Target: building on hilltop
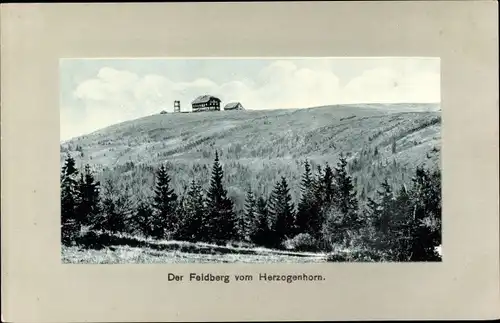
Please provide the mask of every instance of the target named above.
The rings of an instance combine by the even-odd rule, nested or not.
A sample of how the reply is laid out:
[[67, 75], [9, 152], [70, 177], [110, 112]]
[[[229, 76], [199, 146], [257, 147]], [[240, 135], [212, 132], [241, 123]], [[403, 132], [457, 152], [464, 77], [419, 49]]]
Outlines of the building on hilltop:
[[203, 95], [198, 97], [193, 101], [192, 102], [192, 112], [213, 111], [220, 111], [220, 105], [221, 101], [219, 98], [209, 95]]
[[174, 113], [178, 113], [181, 112], [180, 106], [180, 102], [179, 100], [175, 100], [174, 103]]
[[231, 102], [233, 103], [228, 103], [224, 108], [224, 110], [244, 110], [244, 109], [240, 102]]

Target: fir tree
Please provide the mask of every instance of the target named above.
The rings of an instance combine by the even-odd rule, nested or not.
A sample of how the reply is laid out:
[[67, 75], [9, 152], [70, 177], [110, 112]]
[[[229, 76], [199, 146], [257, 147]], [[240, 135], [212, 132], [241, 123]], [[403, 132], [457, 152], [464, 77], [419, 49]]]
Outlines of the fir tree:
[[354, 187], [351, 176], [347, 172], [347, 162], [345, 157], [341, 155], [333, 176], [335, 185], [335, 191], [333, 195], [332, 203], [326, 205], [325, 214], [325, 224], [323, 232], [324, 240], [334, 244], [351, 245], [354, 238], [358, 235], [362, 225], [362, 222], [358, 214], [358, 204]]
[[193, 179], [185, 198], [182, 204], [183, 206], [182, 218], [180, 220], [179, 232], [178, 236], [180, 240], [195, 241], [208, 241], [207, 232], [207, 222], [204, 197], [201, 186]]
[[157, 238], [163, 238], [167, 233], [169, 236], [174, 235], [178, 224], [176, 215], [177, 197], [174, 191], [170, 186], [170, 178], [164, 165], [161, 165], [157, 173], [155, 192], [153, 207], [156, 212], [154, 222], [153, 220], [154, 231], [153, 235]]
[[86, 164], [84, 168], [84, 173], [81, 174], [78, 184], [78, 205], [76, 209], [77, 213], [77, 221], [83, 225], [93, 225], [98, 219], [99, 211], [100, 213], [99, 206], [100, 203], [99, 196], [100, 183], [94, 179], [94, 176], [90, 168], [90, 165]]
[[434, 248], [441, 244], [441, 217], [440, 184], [439, 172], [432, 173], [419, 167], [416, 171], [411, 191], [407, 190], [405, 186], [401, 187], [397, 194], [394, 194], [386, 179], [381, 185], [381, 189], [377, 191], [377, 198], [369, 200], [369, 215], [376, 232], [375, 248], [382, 249], [390, 260], [399, 261], [430, 261], [440, 259]]
[[263, 197], [259, 197], [256, 202], [255, 227], [251, 235], [251, 239], [255, 244], [266, 247], [271, 247], [273, 243], [273, 234], [271, 231], [269, 223], [268, 216], [267, 202]]
[[356, 193], [351, 176], [347, 172], [347, 162], [345, 157], [341, 155], [340, 159], [335, 170], [334, 179], [336, 190], [333, 196], [333, 202], [343, 216], [345, 217], [346, 225], [353, 228], [359, 225], [357, 216], [358, 204]]
[[386, 178], [381, 184], [381, 189], [377, 191], [377, 200], [369, 198], [369, 213], [375, 227], [383, 234], [387, 234], [390, 228], [391, 220], [394, 215], [395, 207], [395, 200], [393, 192], [391, 187]]
[[330, 167], [328, 163], [327, 163], [324, 170], [323, 175], [321, 182], [323, 194], [323, 203], [328, 204], [332, 203], [335, 194], [334, 181], [334, 176], [332, 168]]
[[334, 176], [332, 168], [327, 163], [323, 169], [319, 165], [317, 168], [317, 172], [315, 177], [312, 181], [312, 191], [319, 208], [323, 210], [327, 209], [332, 202], [333, 202], [335, 190]]
[[395, 260], [400, 261], [408, 261], [411, 253], [411, 232], [412, 228], [411, 224], [413, 219], [412, 216], [412, 207], [410, 195], [405, 185], [402, 185], [396, 196], [394, 209], [395, 213], [393, 220], [392, 233], [396, 238], [396, 243], [393, 247], [395, 254]]
[[75, 165], [75, 161], [69, 153], [68, 153], [61, 171], [61, 241], [66, 245], [70, 244], [74, 238], [76, 233], [80, 230], [80, 226], [76, 218], [77, 196], [77, 181], [78, 171]]
[[125, 231], [125, 222], [122, 214], [120, 214], [117, 207], [115, 202], [112, 197], [106, 196], [103, 201], [102, 211], [104, 216], [103, 216], [98, 225], [94, 225], [95, 229], [103, 230], [112, 233], [117, 233]]
[[389, 254], [393, 253], [393, 248], [397, 243], [396, 238], [393, 234], [393, 230], [395, 230], [395, 210], [396, 212], [395, 197], [393, 193], [392, 188], [387, 181], [387, 178], [381, 184], [381, 188], [375, 193], [377, 194], [376, 198], [368, 200], [368, 218], [375, 230], [375, 236], [374, 247], [384, 251]]
[[135, 227], [136, 221], [133, 221], [131, 201], [127, 189], [118, 189], [111, 177], [104, 180], [102, 192], [103, 199], [99, 216], [91, 223], [93, 230], [103, 230], [115, 233], [120, 232], [133, 232]]
[[251, 233], [255, 230], [256, 208], [256, 201], [253, 192], [249, 189], [247, 192], [245, 202], [244, 211], [238, 222], [238, 231], [239, 235], [244, 242], [250, 240]]
[[302, 233], [308, 233], [315, 237], [319, 236], [322, 224], [319, 206], [320, 200], [316, 195], [315, 197], [314, 183], [309, 162], [306, 160], [304, 164], [304, 173], [302, 177], [301, 185], [300, 189], [301, 193], [301, 197], [298, 206], [295, 226], [297, 234]]
[[302, 194], [308, 194], [312, 186], [312, 180], [313, 180], [312, 176], [311, 167], [309, 161], [306, 159], [304, 163], [304, 173], [302, 177], [301, 188], [301, 189]]
[[323, 170], [320, 165], [318, 165], [316, 171], [316, 173], [313, 178], [311, 182], [311, 184], [312, 190], [316, 200], [317, 200], [319, 204], [323, 204], [323, 198], [324, 194], [323, 183], [324, 174]]
[[418, 166], [414, 179], [412, 191], [410, 195], [413, 202], [413, 217], [411, 233], [411, 251], [410, 260], [415, 261], [432, 261], [440, 258], [434, 248], [441, 244], [441, 180], [439, 171], [431, 172]]
[[137, 229], [139, 233], [146, 237], [150, 237], [154, 235], [154, 218], [153, 211], [150, 206], [150, 204], [144, 201], [139, 201], [135, 215], [133, 218]]
[[236, 231], [235, 218], [233, 210], [233, 203], [227, 196], [227, 192], [223, 186], [223, 178], [224, 174], [219, 159], [217, 151], [216, 152], [212, 173], [210, 187], [207, 194], [207, 204], [210, 216], [209, 235], [211, 240], [220, 243], [230, 241], [236, 237]]
[[275, 239], [274, 243], [275, 247], [281, 247], [283, 242], [287, 239], [291, 238], [296, 231], [295, 226], [295, 215], [293, 209], [293, 205], [288, 185], [285, 177], [282, 176], [280, 181], [277, 182], [270, 198], [269, 210], [269, 214], [272, 220], [272, 229]]

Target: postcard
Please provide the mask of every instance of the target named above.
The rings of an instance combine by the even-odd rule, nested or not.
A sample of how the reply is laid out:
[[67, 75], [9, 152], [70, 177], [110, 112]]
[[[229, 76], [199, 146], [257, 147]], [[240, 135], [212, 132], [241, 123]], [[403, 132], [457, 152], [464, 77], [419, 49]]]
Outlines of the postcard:
[[492, 319], [500, 316], [498, 177], [498, 12], [495, 1], [352, 1], [320, 2], [279, 2], [39, 4], [1, 4], [1, 112], [2, 320], [8, 322], [166, 322], [414, 320]]

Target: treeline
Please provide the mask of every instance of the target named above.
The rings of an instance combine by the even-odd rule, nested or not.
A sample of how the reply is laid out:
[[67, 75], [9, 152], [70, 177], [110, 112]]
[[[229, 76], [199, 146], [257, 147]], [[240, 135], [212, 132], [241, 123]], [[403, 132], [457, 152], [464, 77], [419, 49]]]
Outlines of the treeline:
[[216, 151], [209, 187], [205, 190], [194, 177], [187, 191], [177, 194], [172, 187], [170, 174], [163, 164], [156, 171], [154, 194], [134, 205], [108, 181], [102, 185], [97, 181], [87, 164], [81, 172], [76, 168], [74, 159], [68, 154], [61, 172], [61, 209], [62, 243], [68, 245], [74, 243], [84, 228], [100, 232], [133, 234], [152, 238], [223, 244], [237, 241], [264, 247], [305, 251], [325, 251], [335, 255], [335, 251], [349, 249], [359, 253], [359, 258], [392, 261], [431, 261], [441, 259], [434, 249], [441, 244], [441, 181], [439, 172], [417, 167], [411, 188], [403, 186], [394, 193], [386, 179], [377, 192], [377, 197], [369, 199], [368, 208], [360, 208], [353, 179], [349, 173], [346, 158], [342, 155], [333, 169], [329, 164], [312, 169], [306, 159], [300, 187], [300, 200], [293, 202], [286, 177], [280, 176], [269, 196], [257, 196], [249, 187], [247, 191], [244, 212], [236, 212], [223, 184], [224, 173]]

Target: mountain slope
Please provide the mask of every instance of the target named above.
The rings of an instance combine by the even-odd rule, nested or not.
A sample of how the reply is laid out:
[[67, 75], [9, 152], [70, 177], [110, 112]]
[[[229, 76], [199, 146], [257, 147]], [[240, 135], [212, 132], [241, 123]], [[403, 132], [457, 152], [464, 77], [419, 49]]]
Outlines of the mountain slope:
[[294, 199], [298, 198], [298, 185], [303, 168], [302, 163], [307, 157], [315, 170], [316, 165], [326, 163], [335, 165], [340, 153], [348, 155], [351, 169], [356, 181], [361, 200], [371, 195], [385, 177], [395, 185], [409, 182], [416, 166], [438, 167], [440, 163], [441, 117], [435, 106], [409, 105], [366, 105], [332, 106], [295, 110], [249, 111], [230, 111], [155, 115], [114, 125], [90, 134], [61, 143], [61, 164], [67, 152], [75, 156], [78, 164], [90, 163], [98, 173], [101, 180], [111, 178], [122, 192], [127, 192], [136, 200], [150, 195], [154, 184], [154, 170], [161, 163], [167, 163], [176, 190], [182, 193], [193, 177], [207, 188], [215, 149], [220, 152], [229, 194], [235, 201], [237, 209], [242, 210], [245, 191], [250, 187], [257, 193], [267, 195], [281, 175], [286, 176], [291, 184]]

